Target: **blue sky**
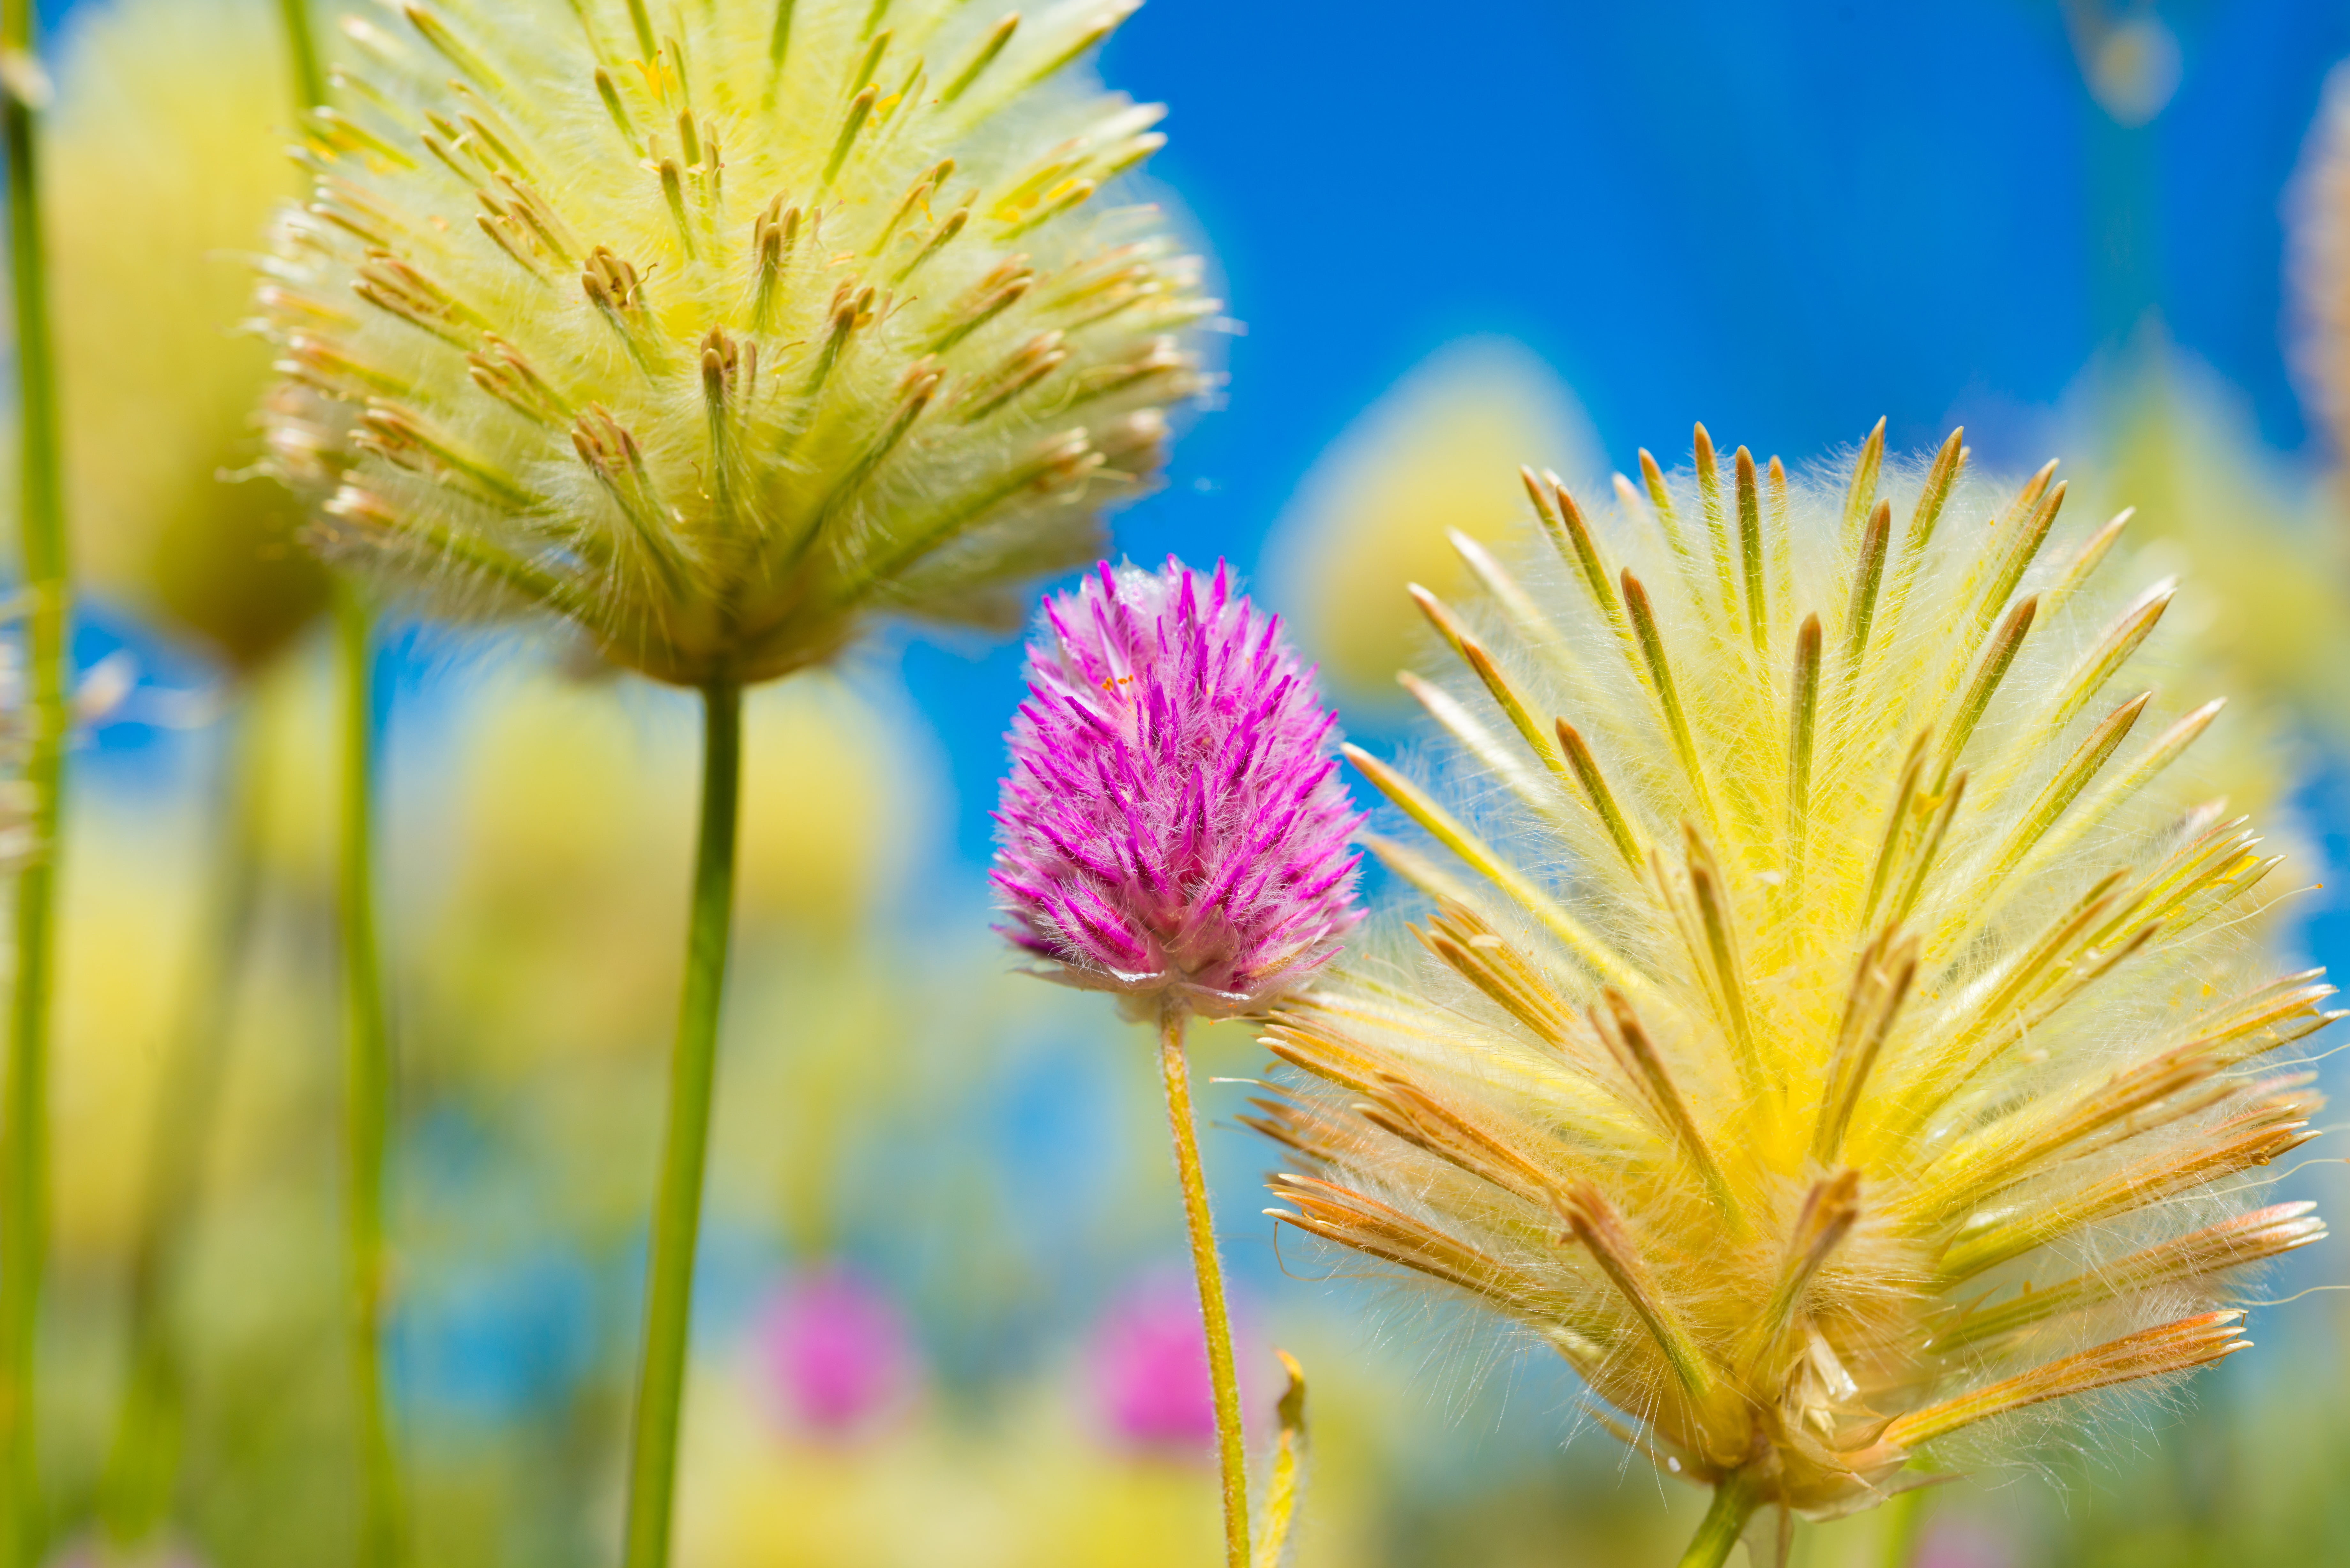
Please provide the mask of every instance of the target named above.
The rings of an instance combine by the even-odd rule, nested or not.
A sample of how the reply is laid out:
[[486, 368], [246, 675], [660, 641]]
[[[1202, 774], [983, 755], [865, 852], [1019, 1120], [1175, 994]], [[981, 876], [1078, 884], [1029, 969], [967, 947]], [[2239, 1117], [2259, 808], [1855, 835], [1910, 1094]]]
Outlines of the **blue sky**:
[[[2148, 126], [2124, 130], [2090, 99], [2056, 5], [1991, 0], [1866, 5], [1585, 5], [1500, 0], [1458, 9], [1302, 0], [1151, 0], [1107, 47], [1100, 67], [1110, 85], [1172, 108], [1152, 176], [1176, 192], [1214, 247], [1234, 318], [1223, 407], [1202, 416], [1178, 447], [1167, 489], [1118, 520], [1122, 550], [1255, 566], [1263, 535], [1318, 452], [1391, 381], [1448, 339], [1482, 331], [1520, 338], [1573, 387], [1617, 466], [1638, 446], [1682, 451], [1690, 421], [1794, 459], [1855, 440], [1882, 413], [1895, 443], [1928, 446], [1960, 420], [1981, 456], [2003, 465], [2033, 464], [2043, 417], [2095, 353], [2157, 310], [2175, 341], [2241, 391], [2262, 439], [2296, 454], [2312, 441], [2285, 363], [2282, 202], [2331, 65], [2350, 52], [2350, 9], [2313, 0], [2162, 5], [2183, 63], [2176, 96]], [[903, 662], [914, 699], [940, 725], [953, 762], [957, 845], [966, 860], [984, 857], [1001, 726], [1020, 693], [1014, 650], [985, 656], [915, 643]]]

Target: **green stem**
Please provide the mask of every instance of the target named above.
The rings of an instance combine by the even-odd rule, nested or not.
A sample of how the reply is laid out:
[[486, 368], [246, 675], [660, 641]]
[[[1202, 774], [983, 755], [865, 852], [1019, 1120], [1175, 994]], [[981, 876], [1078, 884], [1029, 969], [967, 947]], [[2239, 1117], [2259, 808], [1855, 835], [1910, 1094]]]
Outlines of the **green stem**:
[[661, 1568], [668, 1559], [697, 1240], [712, 1108], [717, 1038], [732, 919], [741, 772], [741, 688], [729, 681], [715, 681], [704, 688], [704, 753], [698, 844], [690, 916], [684, 987], [671, 1069], [667, 1126], [650, 1252], [647, 1315], [629, 1470], [625, 1558], [626, 1568]]
[[1711, 1503], [1692, 1541], [1679, 1560], [1679, 1568], [1720, 1568], [1728, 1559], [1761, 1501], [1759, 1490], [1747, 1471], [1739, 1469], [1722, 1477], [1716, 1484]]
[[1882, 1568], [1909, 1568], [1920, 1535], [1929, 1495], [1927, 1488], [1915, 1487], [1894, 1497], [1885, 1507]]
[[254, 692], [240, 683], [219, 723], [212, 842], [214, 851], [186, 984], [186, 1001], [161, 1079], [149, 1131], [145, 1194], [131, 1256], [128, 1369], [100, 1493], [101, 1521], [117, 1548], [134, 1549], [151, 1539], [169, 1511], [177, 1470], [183, 1371], [172, 1315], [173, 1288], [195, 1215], [224, 1075], [236, 988], [250, 939], [257, 897], [266, 729]]
[[308, 0], [278, 0], [281, 23], [286, 43], [297, 108], [305, 110], [326, 103], [326, 83], [316, 47]]
[[[9, 246], [18, 379], [20, 521], [30, 701], [25, 775], [30, 793], [30, 846], [16, 888], [16, 973], [5, 1073], [0, 1087], [0, 1568], [16, 1568], [38, 1560], [42, 1534], [35, 1443], [35, 1355], [47, 1230], [47, 1078], [56, 934], [54, 919], [58, 831], [68, 718], [67, 666], [69, 599], [53, 351], [48, 317], [36, 119], [31, 107], [13, 91], [0, 90], [0, 136], [5, 143]], [[36, 61], [33, 0], [0, 0], [0, 52], [27, 70]]]
[[1180, 1186], [1182, 1193], [1191, 1255], [1203, 1318], [1217, 1424], [1227, 1568], [1247, 1568], [1250, 1552], [1243, 1427], [1228, 1309], [1198, 1146], [1184, 1052], [1185, 1010], [1171, 1001], [1161, 1006], [1159, 1054]]
[[388, 1276], [383, 1210], [392, 1095], [390, 1055], [375, 932], [372, 641], [369, 609], [354, 586], [338, 579], [335, 597], [338, 666], [342, 685], [338, 903], [346, 1044], [345, 1104], [346, 1222], [349, 1293], [348, 1332], [361, 1484], [358, 1561], [361, 1568], [384, 1568], [400, 1561], [403, 1543], [400, 1476], [389, 1418], [381, 1356]]
[[[349, 1296], [348, 1331], [360, 1480], [358, 1561], [360, 1568], [385, 1568], [400, 1561], [404, 1551], [402, 1481], [390, 1422], [382, 1364], [387, 1271], [383, 1208], [391, 1106], [392, 1071], [376, 935], [373, 872], [375, 824], [371, 614], [357, 585], [339, 577], [334, 587], [342, 709], [338, 902], [347, 1050], [345, 1091], [346, 1219]], [[307, 0], [280, 0], [279, 10], [297, 110], [305, 113], [326, 101], [327, 85], [316, 47]]]

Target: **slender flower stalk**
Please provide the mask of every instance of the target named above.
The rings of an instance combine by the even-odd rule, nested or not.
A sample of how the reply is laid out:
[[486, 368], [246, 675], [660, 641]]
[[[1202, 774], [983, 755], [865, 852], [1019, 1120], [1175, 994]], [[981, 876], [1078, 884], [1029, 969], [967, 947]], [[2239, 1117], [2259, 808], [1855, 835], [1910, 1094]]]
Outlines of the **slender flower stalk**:
[[338, 913], [345, 1036], [345, 1222], [349, 1311], [347, 1328], [360, 1467], [360, 1562], [371, 1568], [396, 1563], [403, 1556], [405, 1531], [400, 1468], [391, 1424], [382, 1363], [390, 1274], [385, 1220], [386, 1177], [395, 1101], [395, 1077], [380, 972], [375, 919], [376, 759], [371, 621], [359, 585], [341, 579], [335, 589], [336, 656], [340, 682], [338, 714]]
[[1742, 1472], [1728, 1479], [1715, 1490], [1700, 1526], [1680, 1559], [1678, 1568], [1720, 1568], [1729, 1558], [1742, 1535], [1760, 1499], [1758, 1488]]
[[4, 1079], [0, 1079], [0, 1568], [19, 1568], [39, 1560], [43, 1529], [35, 1435], [36, 1340], [47, 1228], [47, 1093], [55, 963], [57, 853], [68, 720], [69, 578], [64, 517], [56, 380], [49, 321], [36, 100], [46, 93], [36, 50], [33, 0], [0, 0], [0, 130], [7, 163], [7, 214], [17, 374], [19, 519], [30, 706], [24, 777], [30, 796], [26, 855], [16, 875], [15, 977]]
[[[332, 589], [339, 704], [338, 928], [345, 1020], [345, 1219], [348, 1298], [348, 1351], [360, 1477], [358, 1558], [363, 1568], [387, 1568], [405, 1556], [405, 1514], [399, 1450], [391, 1427], [382, 1357], [390, 1275], [384, 1210], [394, 1103], [394, 1072], [376, 934], [374, 877], [376, 826], [373, 612], [363, 587], [343, 576]], [[297, 111], [307, 119], [325, 112], [328, 82], [317, 57], [307, 0], [280, 0], [279, 9]]]
[[491, 9], [413, 0], [389, 21], [344, 20], [355, 63], [303, 125], [313, 200], [284, 214], [257, 299], [284, 379], [265, 401], [275, 471], [317, 502], [317, 545], [455, 613], [534, 616], [563, 628], [613, 664], [703, 695], [707, 734], [702, 846], [650, 1268], [648, 1324], [628, 1488], [629, 1568], [665, 1562], [732, 866], [735, 714], [741, 688], [831, 659], [880, 615], [1011, 628], [1022, 584], [1088, 557], [1106, 506], [1140, 492], [1161, 466], [1169, 408], [1205, 385], [1191, 339], [1214, 308], [1155, 208], [1096, 202], [1159, 145], [1156, 109], [1097, 92], [1079, 64], [1131, 5], [994, 15], [949, 0], [716, 0], [679, 9], [629, 0], [518, 0]]
[[699, 825], [686, 955], [685, 985], [671, 1071], [668, 1119], [651, 1238], [646, 1334], [629, 1459], [625, 1563], [630, 1568], [650, 1568], [667, 1560], [698, 1232], [713, 1093], [719, 1020], [728, 956], [735, 877], [741, 770], [741, 688], [717, 681], [703, 689], [704, 736]]
[[232, 706], [214, 726], [218, 748], [209, 840], [216, 858], [204, 885], [206, 901], [186, 982], [187, 1002], [179, 1014], [154, 1107], [139, 1227], [131, 1247], [127, 1368], [99, 1500], [101, 1521], [113, 1545], [128, 1552], [151, 1541], [167, 1517], [178, 1471], [185, 1375], [172, 1314], [173, 1293], [190, 1232], [201, 1210], [203, 1177], [226, 1072], [234, 1010], [257, 904], [269, 715], [259, 694], [240, 687]]
[[[1047, 603], [1030, 656], [1030, 696], [1015, 715], [998, 817], [1001, 845], [993, 877], [1009, 919], [1003, 933], [1062, 983], [1117, 992], [1129, 1016], [1155, 1017], [1170, 1129], [1207, 1341], [1217, 1420], [1228, 1568], [1246, 1568], [1250, 1546], [1243, 1432], [1227, 1304], [1201, 1161], [1183, 1047], [1187, 1019], [1257, 1013], [1297, 988], [1331, 957], [1359, 916], [1353, 897], [1357, 858], [1347, 843], [1358, 821], [1327, 751], [1336, 722], [1272, 618], [1235, 594], [1225, 568], [1204, 579], [1171, 558], [1159, 574], [1100, 566], [1078, 590]], [[1263, 1532], [1270, 1541], [1284, 1537], [1295, 1489], [1285, 1483]]]
[[1648, 454], [1611, 510], [1588, 509], [1552, 476], [1524, 475], [1534, 518], [1519, 566], [1485, 572], [1491, 602], [1464, 610], [1419, 596], [1463, 670], [1448, 686], [1408, 678], [1482, 795], [1472, 816], [1434, 785], [1352, 747], [1347, 755], [1427, 840], [1372, 844], [1426, 912], [1416, 950], [1360, 959], [1277, 1009], [1264, 1043], [1304, 1075], [1254, 1122], [1294, 1157], [1278, 1217], [1315, 1236], [1443, 1282], [1532, 1330], [1582, 1376], [1620, 1435], [1715, 1498], [1683, 1565], [1719, 1564], [1738, 1537], [1785, 1543], [1794, 1518], [1825, 1519], [1875, 1505], [2054, 1402], [2175, 1377], [2246, 1347], [2229, 1276], [2324, 1235], [2306, 1202], [2242, 1209], [2254, 1172], [2313, 1137], [2311, 1075], [2259, 1061], [2334, 1019], [2317, 971], [2263, 980], [2260, 885], [2274, 865], [2243, 819], [2198, 794], [2185, 757], [2220, 704], [2163, 713], [2129, 679], [2177, 584], [2124, 599], [2097, 581], [2127, 516], [2065, 538], [2053, 462], [2016, 491], [1972, 480], [1956, 432], [1929, 462], [1887, 458], [1880, 426], [1847, 465], [1807, 476], [1717, 452], [1700, 426], [1691, 472], [1669, 478]]
[[1186, 1013], [1180, 1002], [1163, 1004], [1159, 1028], [1160, 1066], [1189, 1242], [1205, 1332], [1217, 1431], [1222, 1511], [1228, 1564], [1246, 1563], [1249, 1548], [1249, 1515], [1246, 1493], [1246, 1460], [1240, 1392], [1226, 1295], [1200, 1154], [1184, 1050]]

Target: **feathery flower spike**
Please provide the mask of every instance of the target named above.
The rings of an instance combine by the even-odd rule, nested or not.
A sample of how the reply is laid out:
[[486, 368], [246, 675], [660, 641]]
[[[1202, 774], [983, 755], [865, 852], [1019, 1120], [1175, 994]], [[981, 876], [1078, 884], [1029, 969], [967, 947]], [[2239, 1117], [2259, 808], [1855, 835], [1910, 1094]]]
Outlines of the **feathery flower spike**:
[[[1046, 603], [1030, 653], [1030, 690], [1008, 736], [1012, 757], [997, 812], [1000, 846], [992, 878], [1003, 901], [1005, 938], [1043, 962], [1038, 972], [1068, 984], [1117, 992], [1128, 1017], [1156, 1017], [1170, 1123], [1208, 1343], [1222, 1478], [1227, 1568], [1248, 1568], [1251, 1544], [1237, 1376], [1182, 1049], [1188, 1018], [1260, 1013], [1298, 988], [1334, 956], [1360, 915], [1354, 897], [1359, 857], [1347, 844], [1360, 822], [1330, 751], [1336, 722], [1273, 618], [1236, 593], [1225, 565], [1205, 577], [1171, 558], [1157, 574], [1102, 563], [1079, 588]], [[1285, 1437], [1258, 1544], [1261, 1556], [1278, 1561], [1295, 1504], [1295, 1453]], [[1302, 1420], [1302, 1403], [1284, 1402], [1284, 1431]]]
[[1359, 823], [1330, 749], [1336, 721], [1272, 618], [1235, 593], [1225, 566], [1206, 577], [1172, 560], [1156, 574], [1100, 565], [1078, 589], [1049, 603], [1029, 657], [1030, 691], [1009, 735], [1013, 761], [996, 815], [1002, 845], [992, 877], [1011, 919], [1003, 934], [1047, 964], [1042, 972], [1066, 984], [1120, 992], [1134, 1016], [1154, 1016], [1166, 1005], [1213, 1019], [1260, 1011], [1298, 986], [1330, 957], [1359, 917], [1353, 897], [1358, 857], [1347, 841]]
[[[1351, 961], [1274, 1011], [1264, 1044], [1304, 1075], [1250, 1122], [1288, 1150], [1278, 1219], [1467, 1293], [1554, 1345], [1646, 1449], [1716, 1495], [1684, 1565], [1718, 1565], [1760, 1509], [1819, 1520], [1868, 1507], [1904, 1487], [1910, 1467], [1965, 1462], [1955, 1434], [2067, 1397], [2182, 1373], [2245, 1347], [2230, 1277], [2324, 1234], [2307, 1203], [2249, 1208], [2262, 1168], [2314, 1136], [2308, 1077], [2251, 1064], [2337, 1018], [2315, 971], [2263, 981], [2258, 838], [2216, 803], [2199, 803], [2178, 763], [2218, 705], [2164, 715], [2129, 673], [2174, 584], [2132, 598], [2090, 581], [2111, 529], [2060, 533], [2053, 464], [2015, 494], [1968, 475], [1956, 433], [1930, 463], [1884, 453], [1879, 432], [1835, 470], [1769, 477], [1767, 505], [1750, 454], [1719, 464], [1700, 427], [1695, 472], [1669, 477], [1643, 453], [1644, 487], [1610, 510], [1537, 493], [1520, 578], [1489, 577], [1493, 604], [1456, 609], [1420, 596], [1466, 668], [1423, 699], [1468, 771], [1497, 779], [1471, 828], [1402, 773], [1349, 748], [1364, 774], [1436, 840], [1430, 847], [1368, 842], [1433, 908], [1413, 949]], [[1532, 597], [1555, 631], [1530, 639], [1518, 602]]]
[[1160, 145], [1159, 109], [1100, 92], [1078, 61], [1133, 7], [1125, 0], [1014, 16], [951, 0], [900, 0], [882, 15], [868, 0], [717, 0], [674, 8], [609, 0], [519, 0], [490, 8], [406, 0], [392, 22], [346, 21], [359, 57], [333, 106], [310, 117], [297, 155], [316, 174], [308, 203], [284, 213], [258, 298], [284, 379], [268, 408], [276, 469], [323, 501], [322, 548], [432, 590], [446, 609], [545, 611], [573, 625], [612, 662], [681, 686], [760, 681], [832, 657], [877, 613], [1014, 628], [1021, 583], [1090, 558], [1103, 507], [1138, 494], [1161, 464], [1169, 410], [1203, 388], [1194, 329], [1217, 309], [1157, 208], [1097, 200]]

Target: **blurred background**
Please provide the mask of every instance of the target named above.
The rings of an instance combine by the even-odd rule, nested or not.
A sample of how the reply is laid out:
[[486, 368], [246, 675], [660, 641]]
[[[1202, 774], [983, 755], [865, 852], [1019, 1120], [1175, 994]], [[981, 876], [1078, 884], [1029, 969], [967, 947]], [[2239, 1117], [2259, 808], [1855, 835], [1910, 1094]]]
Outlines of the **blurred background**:
[[[1173, 109], [1149, 183], [1211, 247], [1232, 325], [1225, 385], [1178, 444], [1165, 489], [1117, 520], [1123, 552], [1231, 559], [1295, 625], [1359, 736], [1403, 736], [1390, 671], [1417, 649], [1400, 581], [1447, 576], [1446, 527], [1491, 537], [1513, 524], [1517, 462], [1600, 483], [1643, 447], [1683, 462], [1691, 424], [1798, 462], [1856, 442], [1881, 415], [1896, 448], [1929, 448], [1961, 422], [1979, 464], [2022, 472], [2061, 454], [2083, 510], [2133, 504], [2178, 570], [2210, 683], [2241, 692], [2293, 774], [2313, 886], [2350, 853], [2350, 515], [2337, 475], [2321, 171], [2328, 72], [2350, 52], [2350, 12], [2332, 0], [1605, 5], [1151, 0], [1103, 52], [1108, 84]], [[1201, 1563], [1217, 1541], [1204, 1366], [1147, 1041], [1098, 1002], [1010, 973], [983, 887], [1003, 727], [1021, 694], [1016, 650], [893, 638], [752, 703], [744, 881], [697, 1314], [680, 1555], [695, 1567]], [[527, 639], [394, 626], [382, 654], [387, 944], [400, 1074], [391, 1358], [422, 1563], [537, 1568], [608, 1558], [691, 829], [693, 713], [675, 692], [575, 679]], [[335, 1229], [338, 1084], [326, 649], [293, 582], [279, 649], [224, 645], [162, 587], [109, 572], [104, 518], [77, 514], [99, 572], [78, 638], [80, 662], [135, 677], [80, 754], [70, 822], [43, 1461], [70, 1559], [105, 1560], [92, 1520], [122, 1489], [123, 1343], [152, 1253], [152, 1151], [193, 1113], [166, 1068], [199, 989], [209, 859], [235, 813], [256, 825], [251, 953], [223, 1013], [218, 1093], [167, 1250], [182, 1404], [161, 1561], [310, 1568], [348, 1558], [351, 1509]], [[1315, 1460], [1303, 1561], [1367, 1568], [1669, 1562], [1703, 1503], [1591, 1428], [1560, 1369], [1421, 1294], [1346, 1276], [1256, 1217], [1268, 1149], [1231, 1122], [1246, 1085], [1203, 1089], [1211, 1177], [1237, 1288], [1253, 1416], [1269, 1417], [1278, 1343], [1308, 1368]], [[2187, 1564], [2350, 1558], [2348, 1297], [2318, 1293], [2260, 1315], [2261, 1351], [2196, 1382], [2182, 1408], [1935, 1494], [1916, 1522], [1921, 1568]], [[226, 161], [92, 134], [57, 185], [61, 271], [132, 288], [158, 259], [111, 229], [104, 172], [189, 158], [188, 184], [249, 225]], [[281, 78], [260, 5], [140, 0], [136, 26], [182, 26], [192, 42], [140, 91], [247, 96], [265, 130]], [[78, 435], [76, 507], [132, 509], [141, 436], [117, 417]], [[1807, 1568], [1898, 1562], [1882, 1514], [1801, 1532]], [[2314, 962], [2350, 961], [2350, 905], [2314, 886], [2294, 938]], [[170, 327], [95, 315], [64, 348], [134, 363]], [[2340, 1239], [2296, 1254], [2268, 1295], [2350, 1278]], [[62, 88], [77, 41], [120, 5], [44, 6]], [[1262, 1070], [1244, 1032], [1203, 1036], [1202, 1075]], [[2288, 1174], [2279, 1197], [2350, 1198], [2335, 1162]], [[215, 799], [235, 755], [257, 798]], [[251, 204], [287, 183], [265, 160]]]

